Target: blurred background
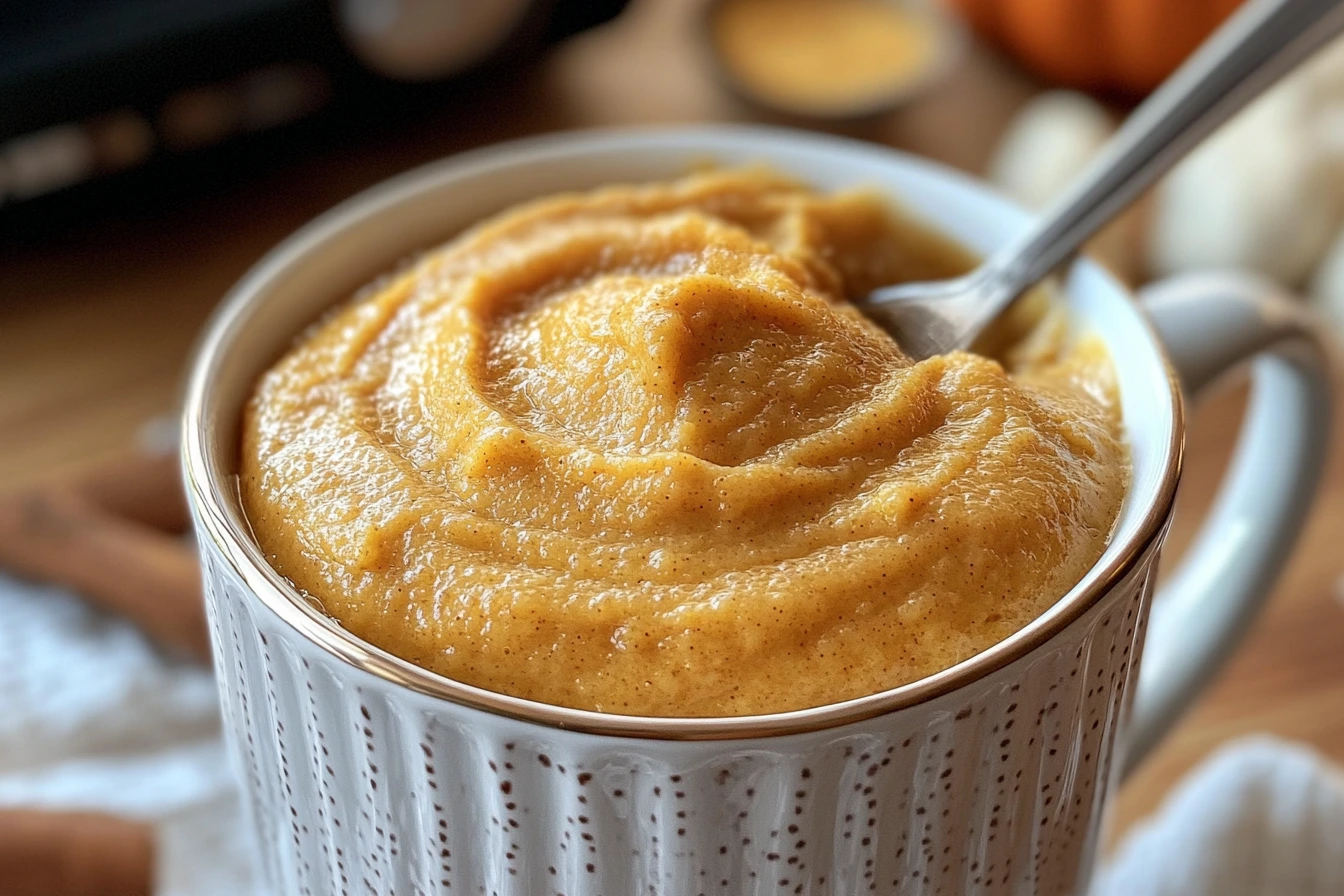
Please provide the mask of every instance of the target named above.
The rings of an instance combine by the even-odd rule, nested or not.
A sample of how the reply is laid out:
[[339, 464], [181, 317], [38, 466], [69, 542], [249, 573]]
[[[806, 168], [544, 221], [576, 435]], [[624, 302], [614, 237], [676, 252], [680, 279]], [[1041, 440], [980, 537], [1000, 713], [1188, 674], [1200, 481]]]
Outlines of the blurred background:
[[[0, 0], [0, 496], [0, 594], [37, 580], [67, 585], [155, 633], [174, 624], [106, 584], [140, 563], [136, 537], [183, 529], [171, 460], [172, 414], [190, 346], [207, 315], [234, 281], [271, 246], [316, 214], [388, 176], [448, 154], [520, 136], [564, 129], [677, 122], [764, 122], [845, 134], [926, 156], [986, 178], [1027, 205], [1039, 207], [1088, 160], [1124, 116], [1239, 4], [1231, 0], [483, 0]], [[1213, 267], [1255, 268], [1298, 292], [1337, 327], [1344, 327], [1344, 47], [1334, 47], [1278, 87], [1207, 143], [1094, 242], [1094, 253], [1135, 287], [1165, 273]], [[1241, 734], [1267, 731], [1344, 761], [1344, 469], [1336, 456], [1300, 548], [1244, 650], [1119, 798], [1115, 838], [1156, 807], [1175, 781], [1219, 745]], [[1235, 386], [1197, 410], [1171, 558], [1184, 546], [1227, 461], [1245, 395]], [[120, 525], [114, 549], [53, 540], [67, 510], [89, 527]], [[190, 561], [173, 555], [169, 585], [194, 598]], [[0, 806], [10, 762], [0, 729]], [[0, 667], [22, 648], [0, 636]], [[0, 676], [0, 711], [11, 693]]]

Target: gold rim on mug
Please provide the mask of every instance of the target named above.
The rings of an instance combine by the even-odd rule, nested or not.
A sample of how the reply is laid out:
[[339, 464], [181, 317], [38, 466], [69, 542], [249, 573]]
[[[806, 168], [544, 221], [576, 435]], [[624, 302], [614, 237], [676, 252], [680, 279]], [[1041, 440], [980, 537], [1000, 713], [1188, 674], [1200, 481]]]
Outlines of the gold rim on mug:
[[[247, 309], [264, 298], [270, 280], [375, 209], [388, 210], [415, 193], [422, 182], [449, 168], [460, 175], [575, 141], [575, 132], [520, 139], [465, 152], [403, 174], [352, 197], [308, 224], [273, 249], [232, 288], [208, 323], [196, 350], [186, 393], [182, 452], [186, 486], [207, 536], [255, 595], [271, 611], [314, 644], [360, 670], [423, 695], [528, 722], [597, 735], [665, 740], [721, 740], [802, 734], [862, 721], [948, 694], [1023, 657], [1065, 629], [1129, 573], [1163, 531], [1173, 505], [1183, 463], [1184, 408], [1180, 386], [1169, 363], [1165, 364], [1173, 418], [1155, 502], [1147, 509], [1133, 535], [1106, 564], [1093, 567], [1081, 582], [1038, 618], [999, 643], [943, 671], [884, 691], [832, 704], [778, 713], [725, 717], [659, 717], [610, 714], [543, 703], [480, 688], [433, 673], [361, 640], [314, 606], [267, 563], [236, 501], [236, 484], [231, 476], [220, 477], [209, 435], [215, 426], [206, 409], [239, 417], [242, 407], [215, 408], [216, 372], [221, 357], [230, 347]], [[649, 137], [697, 130], [673, 127], [616, 129], [588, 132], [606, 138]], [[811, 139], [833, 144], [852, 144], [856, 153], [890, 153], [885, 149], [842, 138], [789, 136], [793, 139]], [[1137, 308], [1141, 323], [1156, 347], [1163, 349], [1150, 322]], [[760, 133], [773, 129], [718, 126], [714, 131]]]

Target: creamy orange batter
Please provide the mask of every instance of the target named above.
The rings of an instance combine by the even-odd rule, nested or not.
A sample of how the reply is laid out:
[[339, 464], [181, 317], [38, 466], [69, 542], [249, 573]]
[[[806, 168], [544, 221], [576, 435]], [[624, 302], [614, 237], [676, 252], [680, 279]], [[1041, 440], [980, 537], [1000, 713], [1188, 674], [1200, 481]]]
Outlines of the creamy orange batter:
[[262, 377], [246, 410], [240, 474], [244, 508], [269, 561], [353, 633], [414, 663], [467, 683], [550, 703], [622, 714], [707, 716], [750, 714], [815, 706], [884, 690], [953, 665], [1023, 627], [1070, 589], [1102, 554], [1127, 486], [1128, 468], [1110, 363], [1094, 342], [1063, 339], [1061, 314], [1027, 301], [999, 335], [1002, 361], [960, 352], [915, 364], [847, 302], [877, 285], [965, 270], [968, 256], [863, 192], [823, 196], [762, 170], [739, 170], [538, 200], [485, 222], [328, 316]]

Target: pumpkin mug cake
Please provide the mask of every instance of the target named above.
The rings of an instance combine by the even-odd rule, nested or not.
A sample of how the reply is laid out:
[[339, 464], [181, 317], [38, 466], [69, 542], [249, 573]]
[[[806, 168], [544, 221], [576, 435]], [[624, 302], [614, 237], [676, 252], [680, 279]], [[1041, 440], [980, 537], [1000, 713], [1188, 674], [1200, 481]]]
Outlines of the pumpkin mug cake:
[[[914, 215], [982, 254], [1009, 243], [1029, 217], [964, 176], [877, 146], [782, 130], [709, 127], [562, 134], [464, 154], [397, 178], [330, 211], [276, 248], [238, 284], [204, 337], [187, 393], [183, 446], [226, 735], [257, 844], [261, 885], [274, 893], [710, 894], [953, 893], [1040, 896], [1086, 892], [1113, 785], [1151, 748], [1236, 639], [1287, 555], [1328, 451], [1328, 370], [1300, 306], [1245, 277], [1180, 278], [1133, 296], [1084, 257], [971, 352], [913, 363], [847, 301], [874, 284], [960, 272], [971, 259], [910, 219]], [[1157, 561], [1172, 515], [1184, 433], [1180, 376], [1192, 393], [1252, 357], [1255, 389], [1238, 455], [1203, 533], [1156, 597]]]
[[638, 716], [728, 716], [787, 711], [876, 693], [948, 668], [1024, 627], [1068, 591], [1101, 557], [1126, 492], [1129, 468], [1111, 362], [1098, 342], [1074, 336], [1043, 294], [1023, 303], [984, 354], [956, 353], [916, 363], [849, 302], [880, 284], [951, 275], [970, 266], [969, 255], [867, 192], [823, 195], [766, 170], [737, 169], [540, 199], [497, 215], [368, 289], [312, 327], [260, 380], [245, 413], [240, 475], [243, 506], [268, 561], [352, 633], [429, 670], [498, 692], [569, 707]]

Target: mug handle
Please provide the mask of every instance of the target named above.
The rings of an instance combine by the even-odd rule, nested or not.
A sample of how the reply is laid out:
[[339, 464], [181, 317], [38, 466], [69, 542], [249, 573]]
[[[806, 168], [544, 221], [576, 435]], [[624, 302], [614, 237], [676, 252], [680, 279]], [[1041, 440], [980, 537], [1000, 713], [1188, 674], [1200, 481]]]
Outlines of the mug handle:
[[1137, 767], [1222, 664], [1248, 628], [1291, 552], [1316, 492], [1327, 454], [1332, 409], [1328, 352], [1310, 313], [1270, 282], [1244, 273], [1208, 273], [1177, 276], [1140, 291], [1140, 300], [1165, 347], [1187, 395], [1196, 401], [1229, 372], [1248, 365], [1253, 388], [1230, 468], [1205, 522], [1184, 558], [1154, 599], [1125, 749], [1124, 776]]

